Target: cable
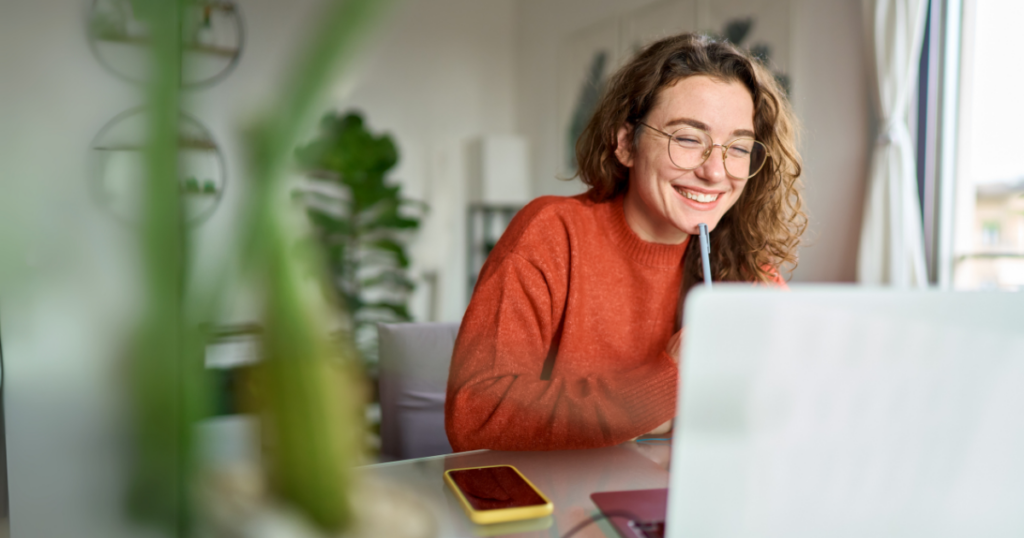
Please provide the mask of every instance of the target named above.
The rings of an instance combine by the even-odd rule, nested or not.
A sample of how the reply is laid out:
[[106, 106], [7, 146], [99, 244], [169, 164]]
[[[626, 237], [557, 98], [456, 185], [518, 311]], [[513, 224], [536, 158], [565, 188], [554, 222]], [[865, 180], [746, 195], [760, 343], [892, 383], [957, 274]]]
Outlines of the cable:
[[654, 442], [670, 442], [672, 438], [645, 438], [643, 439], [637, 439], [636, 441], [637, 443]]
[[609, 519], [618, 517], [625, 518], [636, 521], [638, 518], [632, 513], [625, 511], [608, 511], [610, 512], [598, 514], [589, 518], [589, 519], [578, 524], [572, 528], [560, 538], [569, 538], [577, 533], [584, 528], [603, 519]]

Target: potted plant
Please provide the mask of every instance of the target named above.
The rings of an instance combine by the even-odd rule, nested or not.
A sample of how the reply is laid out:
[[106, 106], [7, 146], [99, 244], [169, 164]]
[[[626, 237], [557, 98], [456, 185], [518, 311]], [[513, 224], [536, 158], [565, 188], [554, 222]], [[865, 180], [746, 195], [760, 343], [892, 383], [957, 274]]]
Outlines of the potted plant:
[[375, 323], [380, 322], [411, 321], [407, 300], [415, 285], [408, 275], [409, 259], [407, 244], [412, 232], [419, 228], [425, 204], [402, 197], [402, 186], [387, 182], [388, 173], [398, 164], [398, 151], [392, 138], [386, 134], [375, 135], [367, 127], [361, 115], [355, 112], [341, 113], [330, 112], [322, 117], [318, 137], [296, 150], [297, 160], [311, 180], [299, 191], [326, 255], [329, 272], [335, 290], [351, 317], [351, 335], [370, 373], [375, 371], [377, 352]]

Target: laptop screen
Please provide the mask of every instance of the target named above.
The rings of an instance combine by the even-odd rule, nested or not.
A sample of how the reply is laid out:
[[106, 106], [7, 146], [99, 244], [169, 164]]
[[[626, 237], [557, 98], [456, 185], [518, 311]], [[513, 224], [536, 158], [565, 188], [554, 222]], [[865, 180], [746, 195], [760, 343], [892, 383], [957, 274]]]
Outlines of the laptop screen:
[[722, 285], [709, 294], [696, 290], [686, 302], [686, 331], [672, 456], [666, 536], [703, 536], [1024, 536], [1024, 393], [1024, 301], [1019, 294], [887, 291], [858, 288], [797, 288], [788, 293]]

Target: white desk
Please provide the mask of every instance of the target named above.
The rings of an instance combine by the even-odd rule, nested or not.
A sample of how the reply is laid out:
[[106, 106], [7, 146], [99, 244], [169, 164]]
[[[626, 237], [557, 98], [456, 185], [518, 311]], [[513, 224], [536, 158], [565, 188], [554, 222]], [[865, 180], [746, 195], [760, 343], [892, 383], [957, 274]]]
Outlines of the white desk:
[[[457, 538], [483, 536], [560, 537], [582, 522], [599, 513], [589, 497], [592, 492], [668, 487], [668, 473], [665, 466], [655, 461], [667, 461], [668, 443], [648, 444], [626, 443], [620, 446], [589, 450], [541, 452], [518, 452], [478, 451], [372, 465], [361, 468], [375, 478], [396, 484], [415, 493], [433, 514], [437, 522], [439, 538]], [[554, 509], [552, 518], [499, 526], [476, 526], [470, 522], [443, 481], [443, 472], [448, 469], [499, 464], [514, 465], [553, 501]], [[607, 521], [602, 520], [583, 529], [573, 537], [618, 537]]]

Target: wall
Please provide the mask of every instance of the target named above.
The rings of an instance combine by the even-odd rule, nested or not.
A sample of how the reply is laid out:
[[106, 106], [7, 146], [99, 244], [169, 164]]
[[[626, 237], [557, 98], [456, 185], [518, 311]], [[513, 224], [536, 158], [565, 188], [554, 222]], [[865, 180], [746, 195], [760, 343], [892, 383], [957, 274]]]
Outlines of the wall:
[[[802, 149], [805, 162], [806, 208], [811, 220], [800, 255], [800, 264], [793, 276], [794, 282], [845, 282], [854, 280], [868, 152], [870, 111], [860, 16], [860, 3], [856, 0], [791, 0], [791, 36], [789, 60], [794, 107], [805, 128]], [[655, 4], [651, 1], [522, 0], [520, 4], [518, 106], [520, 111], [518, 128], [532, 141], [534, 194], [574, 194], [583, 190], [579, 181], [563, 182], [554, 178], [560, 171], [557, 120], [558, 49], [565, 37], [604, 19]]]
[[868, 61], [865, 57], [860, 2], [855, 0], [795, 0], [794, 9], [795, 20], [793, 42], [793, 105], [804, 126], [802, 149], [805, 163], [805, 200], [810, 223], [800, 255], [800, 264], [793, 275], [796, 282], [854, 282], [856, 274], [856, 263], [870, 150], [872, 146], [872, 114]]

